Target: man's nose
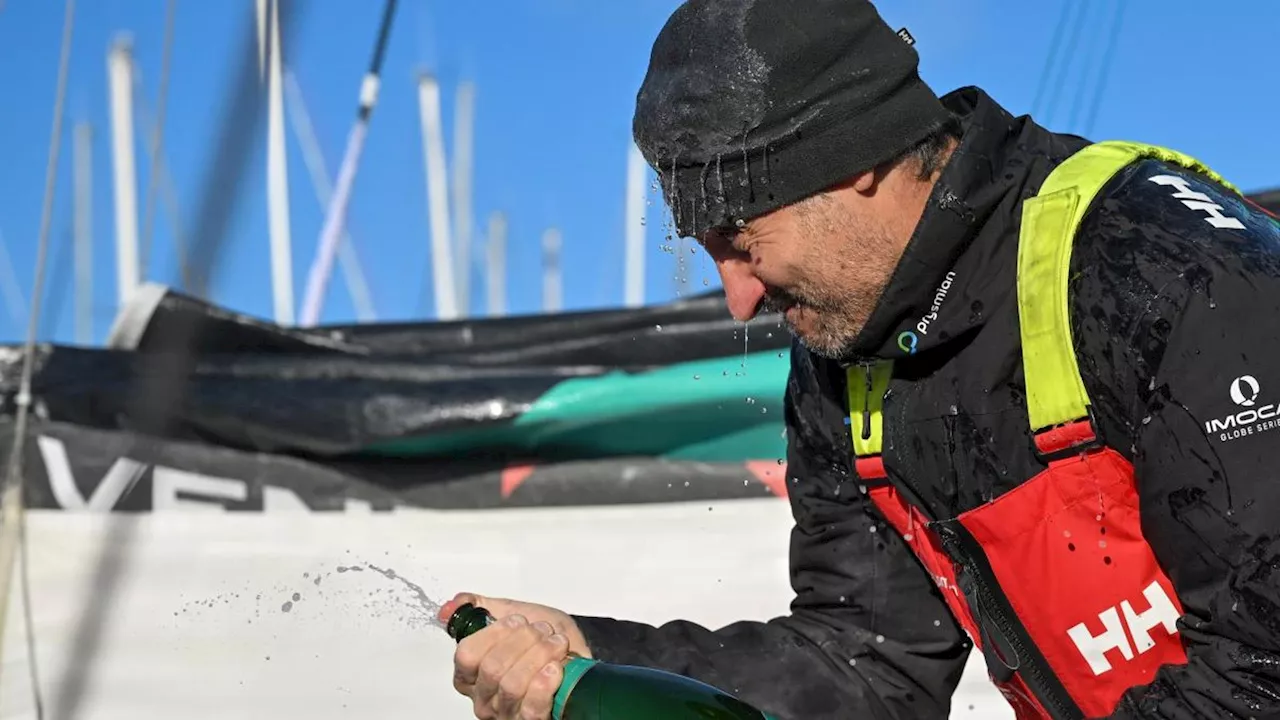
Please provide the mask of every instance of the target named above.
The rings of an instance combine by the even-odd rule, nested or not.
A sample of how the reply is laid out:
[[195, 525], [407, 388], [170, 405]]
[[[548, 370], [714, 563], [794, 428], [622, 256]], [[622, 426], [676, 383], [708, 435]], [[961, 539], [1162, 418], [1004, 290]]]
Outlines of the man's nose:
[[728, 309], [735, 320], [746, 322], [756, 315], [765, 296], [765, 286], [753, 272], [749, 260], [742, 258], [723, 258], [716, 263], [725, 292]]

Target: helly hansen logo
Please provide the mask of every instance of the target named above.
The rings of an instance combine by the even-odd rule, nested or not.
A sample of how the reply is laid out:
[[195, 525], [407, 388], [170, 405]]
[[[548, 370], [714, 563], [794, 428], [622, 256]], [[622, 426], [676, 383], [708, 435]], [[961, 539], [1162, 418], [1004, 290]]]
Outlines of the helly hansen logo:
[[1149, 608], [1144, 612], [1137, 612], [1128, 600], [1105, 610], [1097, 615], [1097, 622], [1103, 628], [1100, 634], [1094, 636], [1089, 624], [1082, 622], [1069, 629], [1068, 634], [1096, 677], [1112, 670], [1112, 665], [1105, 653], [1117, 651], [1128, 661], [1152, 649], [1157, 644], [1150, 632], [1159, 626], [1163, 626], [1165, 633], [1170, 636], [1177, 635], [1176, 623], [1180, 613], [1162, 586], [1154, 580], [1142, 593]]
[[1186, 179], [1173, 175], [1160, 175], [1149, 178], [1149, 181], [1164, 186], [1175, 187], [1177, 191], [1171, 196], [1180, 200], [1184, 206], [1192, 210], [1199, 211], [1207, 214], [1205, 221], [1217, 228], [1242, 230], [1246, 228], [1239, 219], [1225, 215], [1222, 206], [1213, 202], [1211, 198], [1206, 194], [1192, 190]]

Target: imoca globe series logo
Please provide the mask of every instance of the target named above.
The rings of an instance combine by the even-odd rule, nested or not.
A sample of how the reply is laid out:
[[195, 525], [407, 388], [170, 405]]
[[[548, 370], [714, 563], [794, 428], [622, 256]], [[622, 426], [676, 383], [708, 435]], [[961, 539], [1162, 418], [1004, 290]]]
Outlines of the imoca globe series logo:
[[1211, 419], [1205, 422], [1206, 435], [1217, 435], [1219, 441], [1225, 442], [1274, 430], [1280, 427], [1280, 407], [1275, 403], [1259, 404], [1261, 390], [1259, 381], [1252, 375], [1243, 375], [1234, 379], [1229, 386], [1229, 395], [1234, 404], [1240, 409], [1233, 414]]
[[1252, 407], [1256, 404], [1256, 400], [1260, 390], [1259, 384], [1255, 378], [1249, 375], [1245, 375], [1235, 379], [1230, 386], [1230, 394], [1233, 401], [1238, 405], [1245, 407]]

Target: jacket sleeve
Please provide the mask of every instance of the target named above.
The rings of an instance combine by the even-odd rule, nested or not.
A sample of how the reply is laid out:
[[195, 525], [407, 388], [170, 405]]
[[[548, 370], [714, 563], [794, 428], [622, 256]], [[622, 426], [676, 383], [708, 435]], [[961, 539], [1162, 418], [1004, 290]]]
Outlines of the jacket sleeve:
[[[1183, 611], [1178, 626], [1188, 663], [1163, 666], [1149, 684], [1130, 689], [1110, 716], [1113, 720], [1280, 717], [1280, 226], [1205, 180], [1166, 168], [1142, 168], [1096, 222], [1101, 249], [1089, 265], [1114, 275], [1093, 285], [1103, 288], [1092, 308], [1078, 307], [1082, 336], [1093, 339], [1092, 358], [1125, 357], [1112, 371], [1094, 365], [1100, 406], [1111, 406], [1112, 432], [1130, 442], [1144, 534], [1175, 589]], [[1168, 182], [1170, 173], [1184, 178], [1186, 188]], [[1191, 193], [1208, 195], [1215, 210]]]
[[783, 720], [946, 718], [970, 647], [927, 574], [904, 543], [879, 517], [852, 477], [851, 449], [842, 406], [833, 399], [842, 396], [835, 370], [819, 374], [807, 351], [795, 348], [785, 398], [789, 500], [795, 521], [791, 535], [790, 575], [795, 594], [789, 615], [762, 622], [739, 622], [714, 630], [680, 619], [658, 627], [610, 618], [577, 617], [593, 654], [605, 661], [654, 667], [689, 676], [717, 686]]

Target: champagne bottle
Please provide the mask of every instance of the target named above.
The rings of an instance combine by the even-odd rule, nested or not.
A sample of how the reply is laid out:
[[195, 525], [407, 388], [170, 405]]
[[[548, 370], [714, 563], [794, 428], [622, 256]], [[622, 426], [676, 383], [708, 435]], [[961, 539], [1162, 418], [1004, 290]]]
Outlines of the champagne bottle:
[[[551, 720], [776, 720], [770, 716], [716, 688], [684, 676], [650, 668], [601, 662], [571, 653], [563, 668], [563, 679], [554, 698]], [[488, 610], [465, 603], [453, 613], [446, 627], [448, 634], [458, 642], [489, 625], [495, 620]]]

